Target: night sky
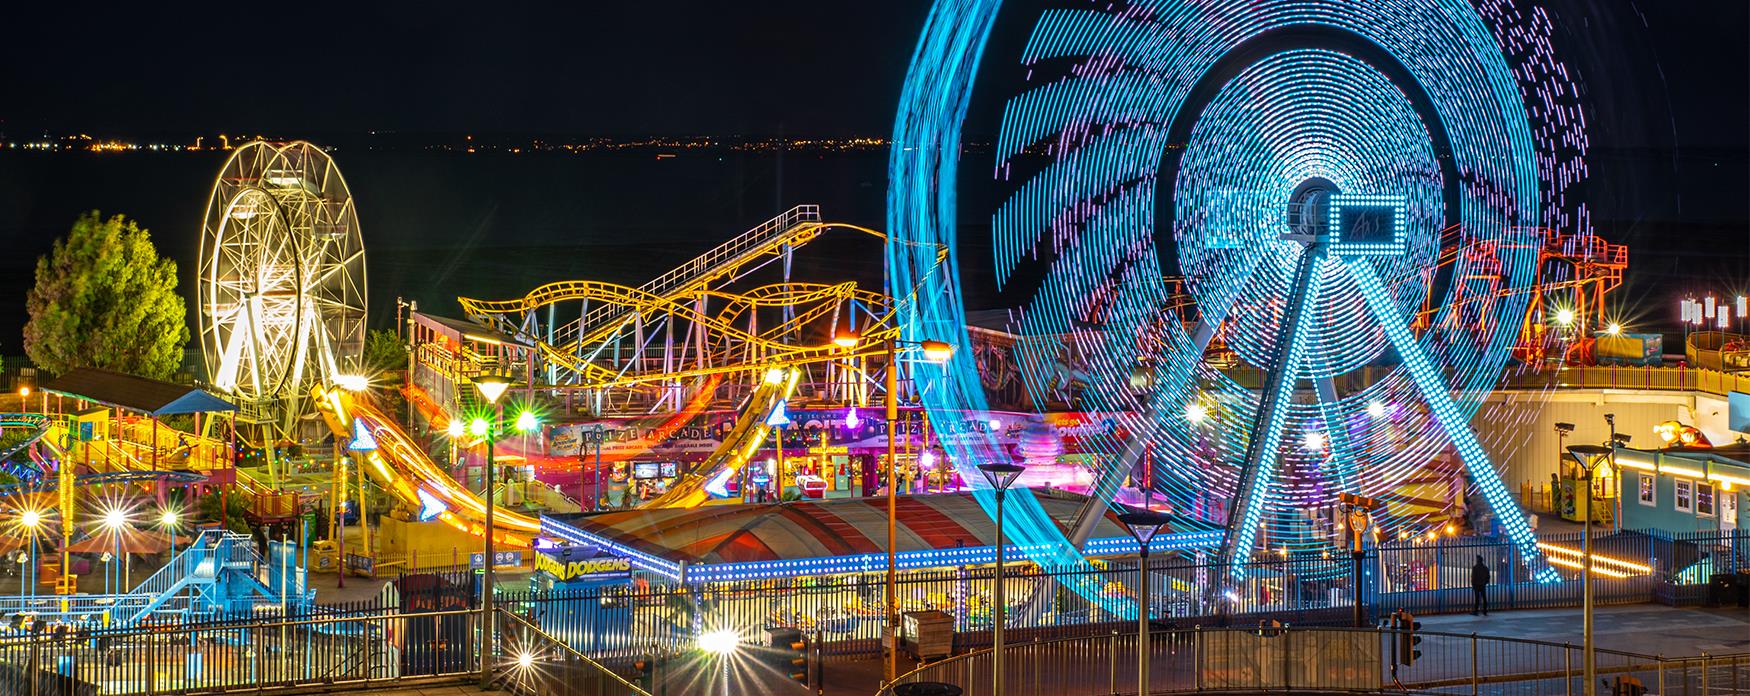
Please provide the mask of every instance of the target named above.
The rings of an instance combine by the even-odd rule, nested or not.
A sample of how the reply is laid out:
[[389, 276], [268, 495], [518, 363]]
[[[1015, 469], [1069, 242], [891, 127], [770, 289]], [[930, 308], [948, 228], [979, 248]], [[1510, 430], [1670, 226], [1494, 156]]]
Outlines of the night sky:
[[[141, 137], [222, 132], [264, 133], [324, 141], [324, 135], [392, 132], [417, 137], [462, 134], [887, 136], [901, 82], [928, 4], [921, 0], [858, 3], [770, 0], [750, 3], [566, 3], [553, 6], [409, 3], [328, 7], [235, 2], [207, 5], [135, 3], [100, 8], [74, 3], [18, 3], [7, 9], [8, 40], [0, 43], [0, 130], [15, 139], [41, 130]], [[1556, 51], [1578, 75], [1589, 109], [1593, 179], [1586, 190], [1601, 235], [1631, 245], [1631, 285], [1616, 297], [1654, 324], [1674, 315], [1676, 292], [1750, 289], [1750, 4], [1740, 0], [1540, 0], [1556, 19]], [[495, 200], [406, 227], [377, 223], [398, 198], [361, 201], [371, 245], [404, 246], [415, 233], [478, 243], [504, 230], [541, 244], [592, 233], [538, 219]], [[759, 164], [742, 165], [734, 192], [678, 186], [669, 209], [616, 210], [612, 196], [592, 204], [583, 217], [622, 232], [635, 218], [688, 213], [722, 219], [725, 234], [790, 203], [783, 172], [749, 203]], [[64, 191], [0, 192], [0, 230], [24, 259], [33, 258], [78, 210], [132, 200], [54, 183]], [[966, 128], [968, 140], [989, 140], [996, 131], [1002, 100], [1020, 83], [1016, 55], [1038, 4], [1013, 1], [996, 28]], [[834, 217], [881, 225], [879, 157], [847, 179], [859, 192]], [[176, 213], [148, 221], [155, 229], [197, 227], [201, 194], [176, 190]], [[31, 188], [29, 172], [6, 177], [13, 162], [0, 153], [0, 186]], [[972, 196], [963, 219], [978, 226], [995, 203]], [[374, 183], [360, 180], [359, 166], [341, 156], [356, 193]], [[487, 194], [433, 189], [420, 192], [425, 199]], [[986, 176], [988, 165], [971, 160], [967, 176]], [[632, 281], [647, 269], [630, 269], [620, 282]], [[373, 294], [403, 292], [400, 287], [374, 287]]]

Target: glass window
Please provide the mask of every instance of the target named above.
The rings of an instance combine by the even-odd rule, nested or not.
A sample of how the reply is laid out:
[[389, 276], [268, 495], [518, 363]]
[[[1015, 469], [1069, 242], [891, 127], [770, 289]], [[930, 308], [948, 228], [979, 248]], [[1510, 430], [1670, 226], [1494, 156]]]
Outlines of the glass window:
[[1696, 514], [1703, 516], [1713, 516], [1715, 512], [1715, 498], [1714, 485], [1707, 483], [1697, 483], [1696, 488]]
[[1652, 475], [1643, 474], [1639, 476], [1639, 502], [1644, 505], [1652, 506], [1656, 504], [1655, 500], [1656, 496], [1656, 478]]
[[1675, 506], [1678, 511], [1689, 512], [1693, 510], [1692, 503], [1692, 494], [1693, 482], [1682, 480], [1675, 481]]

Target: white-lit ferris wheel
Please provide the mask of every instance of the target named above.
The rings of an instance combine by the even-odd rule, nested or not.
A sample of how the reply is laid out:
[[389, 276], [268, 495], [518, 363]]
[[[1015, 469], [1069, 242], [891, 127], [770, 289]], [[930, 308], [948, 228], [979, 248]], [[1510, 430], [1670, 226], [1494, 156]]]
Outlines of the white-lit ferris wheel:
[[328, 153], [307, 142], [274, 143], [256, 141], [240, 147], [225, 163], [213, 187], [204, 221], [201, 246], [200, 324], [202, 346], [211, 385], [239, 400], [243, 420], [261, 425], [266, 436], [290, 434], [303, 410], [304, 397], [312, 385], [358, 371], [365, 338], [366, 314], [365, 255], [355, 208], [345, 181]]

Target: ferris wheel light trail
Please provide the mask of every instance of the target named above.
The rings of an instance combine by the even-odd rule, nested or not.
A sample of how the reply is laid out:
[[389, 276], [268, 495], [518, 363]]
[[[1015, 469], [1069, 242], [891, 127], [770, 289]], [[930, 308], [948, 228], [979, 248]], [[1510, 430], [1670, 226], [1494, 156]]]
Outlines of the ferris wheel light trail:
[[[1575, 85], [1550, 48], [1550, 19], [1537, 7], [1522, 11], [1510, 0], [1219, 0], [1193, 4], [1146, 1], [1042, 11], [1019, 57], [1030, 87], [1006, 102], [995, 147], [996, 177], [1012, 186], [990, 219], [997, 289], [1031, 296], [1017, 313], [1015, 360], [1031, 394], [1047, 393], [1066, 373], [1056, 354], [1065, 339], [1088, 364], [1075, 370], [1085, 410], [1125, 414], [1116, 432], [1082, 439], [1100, 458], [1092, 498], [1066, 533], [1016, 494], [1008, 518], [1034, 561], [1046, 566], [1076, 562], [1061, 550], [1079, 543], [1137, 461], [1152, 461], [1154, 487], [1185, 525], [1227, 523], [1225, 557], [1244, 562], [1267, 536], [1271, 548], [1311, 549], [1330, 542], [1308, 532], [1302, 512], [1332, 506], [1339, 492], [1390, 501], [1426, 499], [1415, 487], [1459, 476], [1446, 462], [1452, 450], [1537, 579], [1553, 577], [1468, 423], [1500, 377], [1508, 361], [1537, 280], [1535, 228], [1548, 225], [1590, 235], [1585, 207], [1564, 192], [1585, 177], [1587, 143]], [[889, 294], [921, 298], [903, 331], [963, 342], [966, 319], [956, 251], [932, 277], [908, 245], [956, 246], [959, 129], [999, 1], [937, 0], [913, 57], [896, 119], [889, 167]], [[923, 402], [935, 418], [988, 410], [976, 373], [961, 351], [947, 370], [917, 375]], [[991, 441], [969, 436], [946, 446], [954, 465], [966, 468], [1004, 455]], [[1217, 343], [1246, 370], [1287, 373], [1261, 390], [1236, 382], [1232, 364], [1205, 359]], [[1399, 505], [1380, 521], [1390, 533], [1411, 530], [1446, 509]], [[1326, 247], [1310, 264], [1299, 263], [1309, 243]], [[1310, 382], [1316, 400], [1284, 398]]]

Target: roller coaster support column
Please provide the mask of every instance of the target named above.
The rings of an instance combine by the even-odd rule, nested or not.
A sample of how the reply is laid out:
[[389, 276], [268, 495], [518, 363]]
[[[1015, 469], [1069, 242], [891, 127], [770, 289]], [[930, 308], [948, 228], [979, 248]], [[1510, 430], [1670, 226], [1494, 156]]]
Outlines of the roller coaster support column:
[[898, 411], [896, 347], [894, 338], [887, 338], [884, 342], [886, 363], [884, 380], [887, 458], [887, 563], [885, 589], [886, 621], [883, 635], [884, 667], [883, 684], [891, 684], [898, 675], [898, 611], [896, 589], [896, 488], [897, 484], [895, 439], [897, 432]]

